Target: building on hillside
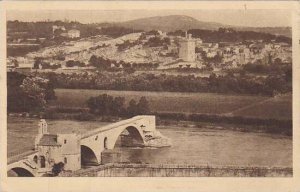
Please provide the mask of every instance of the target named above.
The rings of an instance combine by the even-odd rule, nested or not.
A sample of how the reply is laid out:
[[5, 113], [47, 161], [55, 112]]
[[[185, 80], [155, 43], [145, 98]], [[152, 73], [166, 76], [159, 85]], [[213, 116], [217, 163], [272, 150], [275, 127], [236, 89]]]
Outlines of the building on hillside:
[[38, 151], [38, 155], [34, 158], [36, 163], [39, 167], [41, 171], [46, 173], [52, 170], [53, 165], [61, 162], [64, 163], [64, 170], [70, 170], [72, 171], [80, 169], [81, 165], [80, 146], [80, 139], [75, 133], [69, 134], [50, 134], [48, 131], [47, 124], [45, 120], [41, 119], [39, 123], [39, 129], [38, 134], [35, 139], [35, 150]]
[[69, 33], [67, 33], [69, 38], [79, 38], [80, 36], [80, 31], [76, 29], [72, 29], [67, 32]]
[[196, 41], [196, 46], [199, 47], [203, 44], [203, 40], [201, 38], [197, 38]]
[[185, 38], [180, 40], [179, 42], [180, 46], [179, 51], [179, 59], [180, 57], [183, 61], [190, 62], [194, 62], [196, 58], [195, 49], [195, 41], [196, 40], [192, 39], [191, 34], [187, 34], [187, 31], [186, 34]]
[[61, 33], [65, 32], [66, 30], [67, 29], [63, 26], [53, 25], [52, 28], [52, 34], [54, 39], [55, 37], [61, 35]]
[[159, 30], [156, 32], [158, 32], [160, 36], [165, 37], [167, 37], [167, 33]]
[[16, 69], [17, 68], [22, 69], [32, 69], [34, 66], [34, 60], [30, 58], [23, 57], [19, 57], [16, 59], [17, 65]]
[[56, 30], [60, 29], [59, 30], [65, 31], [66, 30], [64, 26], [60, 26], [54, 25], [52, 26], [52, 30], [53, 34]]

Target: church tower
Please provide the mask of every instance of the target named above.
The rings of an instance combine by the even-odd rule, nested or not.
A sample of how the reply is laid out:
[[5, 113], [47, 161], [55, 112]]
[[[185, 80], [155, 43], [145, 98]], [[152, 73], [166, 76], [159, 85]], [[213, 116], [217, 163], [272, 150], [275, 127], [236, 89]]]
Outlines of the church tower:
[[39, 123], [38, 124], [39, 128], [38, 129], [38, 134], [36, 138], [35, 139], [35, 149], [37, 149], [37, 146], [40, 140], [43, 136], [43, 135], [48, 134], [49, 134], [48, 131], [47, 127], [47, 123], [45, 119], [41, 119]]

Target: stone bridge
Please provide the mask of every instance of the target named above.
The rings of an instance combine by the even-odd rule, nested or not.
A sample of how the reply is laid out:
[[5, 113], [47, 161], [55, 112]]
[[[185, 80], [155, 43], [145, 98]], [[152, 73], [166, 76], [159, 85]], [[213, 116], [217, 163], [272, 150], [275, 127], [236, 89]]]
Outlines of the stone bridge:
[[[137, 145], [155, 147], [161, 147], [170, 145], [169, 139], [160, 134], [160, 132], [156, 130], [155, 116], [148, 116], [144, 115], [142, 116], [136, 116], [132, 118], [104, 126], [82, 134], [78, 137], [73, 137], [78, 139], [74, 142], [77, 144], [71, 146], [67, 151], [71, 151], [78, 147], [75, 151], [78, 151], [78, 158], [75, 158], [77, 154], [74, 154], [73, 157], [68, 159], [67, 169], [74, 171], [80, 169], [82, 165], [96, 165], [103, 164], [102, 157], [102, 152], [108, 149], [114, 149], [116, 142], [120, 140], [123, 136], [131, 141], [131, 145]], [[40, 176], [52, 170], [52, 166], [47, 164], [47, 156], [38, 156], [41, 149], [39, 148], [31, 154], [20, 159], [20, 160], [12, 162], [8, 162], [8, 171], [13, 170], [19, 176]], [[57, 162], [63, 160], [66, 156], [60, 154], [56, 155], [58, 160], [53, 160]], [[63, 151], [64, 143], [58, 141], [57, 147], [62, 147]], [[44, 157], [43, 162], [37, 157]], [[65, 157], [58, 158], [58, 156], [63, 156]]]
[[17, 157], [8, 158], [8, 166], [7, 168], [8, 172], [8, 176], [19, 176], [30, 177], [37, 176], [38, 174], [38, 168], [36, 163], [34, 163], [35, 155], [37, 158], [37, 151], [30, 151], [32, 152], [27, 152], [23, 154], [16, 156]]
[[81, 145], [82, 161], [91, 161], [95, 163], [101, 163], [101, 152], [107, 149], [113, 149], [115, 145], [117, 140], [121, 134], [125, 130], [132, 136], [130, 137], [143, 145], [148, 145], [148, 138], [149, 138], [156, 133], [155, 116], [137, 116], [130, 119], [125, 120], [105, 126], [87, 133], [81, 136]]

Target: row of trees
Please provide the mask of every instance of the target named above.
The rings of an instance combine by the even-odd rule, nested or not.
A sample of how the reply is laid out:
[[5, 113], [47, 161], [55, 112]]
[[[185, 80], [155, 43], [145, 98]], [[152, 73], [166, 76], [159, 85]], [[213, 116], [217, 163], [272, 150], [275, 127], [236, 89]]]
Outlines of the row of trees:
[[256, 76], [242, 71], [234, 73], [230, 71], [226, 74], [217, 76], [218, 75], [213, 74], [209, 77], [200, 77], [192, 75], [176, 75], [178, 76], [162, 74], [154, 75], [156, 74], [143, 73], [139, 75], [124, 73], [113, 73], [101, 72], [89, 74], [66, 74], [44, 73], [45, 77], [51, 79], [57, 88], [88, 89], [113, 90], [123, 90], [146, 91], [158, 91], [181, 92], [204, 92], [227, 93], [253, 94], [260, 95], [272, 95], [275, 93], [284, 93], [292, 91], [292, 81], [291, 83], [292, 76], [290, 68], [286, 68], [276, 72], [274, 71], [270, 74], [266, 76]]
[[95, 67], [99, 69], [105, 70], [109, 68], [111, 68], [111, 64], [116, 63], [116, 62], [109, 59], [106, 59], [100, 56], [99, 57], [94, 55], [92, 55], [89, 61], [89, 63], [90, 65]]
[[96, 97], [90, 97], [87, 101], [87, 106], [89, 107], [90, 111], [92, 114], [101, 115], [124, 116], [129, 116], [129, 117], [137, 115], [142, 115], [149, 114], [150, 112], [149, 104], [146, 98], [145, 97], [141, 97], [138, 103], [134, 99], [130, 100], [130, 101], [127, 107], [125, 105], [125, 98], [123, 97], [115, 97], [105, 94], [103, 94]]
[[102, 70], [107, 70], [111, 68], [113, 66], [118, 68], [122, 66], [122, 68], [129, 69], [127, 68], [140, 69], [154, 69], [158, 67], [159, 65], [159, 63], [130, 63], [123, 61], [117, 61], [109, 59], [104, 58], [100, 56], [92, 55], [89, 61], [89, 65], [90, 65]]
[[128, 40], [125, 40], [123, 43], [115, 45], [118, 47], [118, 51], [122, 51], [130, 48], [134, 46], [139, 44], [139, 42], [138, 41], [134, 41], [132, 42]]
[[[217, 43], [222, 42], [241, 42], [249, 40], [262, 40], [266, 42], [271, 42], [271, 40], [275, 40], [277, 42], [283, 42], [291, 44], [291, 38], [283, 36], [277, 36], [272, 34], [259, 32], [249, 31], [238, 31], [231, 29], [226, 29], [220, 28], [219, 30], [215, 30], [215, 31], [211, 30], [197, 29], [192, 29], [188, 30], [188, 33], [192, 34], [193, 37], [200, 38], [205, 42]], [[180, 30], [176, 31], [167, 33], [170, 35], [183, 36], [185, 35], [185, 31]]]
[[170, 45], [170, 41], [171, 42], [169, 37], [165, 37], [163, 38], [156, 36], [154, 37], [149, 38], [147, 42], [145, 44], [146, 46], [153, 47], [157, 47]]
[[85, 67], [85, 63], [79, 61], [69, 60], [66, 62], [66, 67], [76, 67], [74, 66], [81, 67]]

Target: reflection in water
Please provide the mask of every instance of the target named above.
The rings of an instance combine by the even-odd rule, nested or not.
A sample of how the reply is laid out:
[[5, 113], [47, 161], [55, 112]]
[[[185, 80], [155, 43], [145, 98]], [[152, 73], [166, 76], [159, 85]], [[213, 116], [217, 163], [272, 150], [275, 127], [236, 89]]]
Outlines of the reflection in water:
[[281, 166], [292, 167], [292, 137], [279, 136], [261, 133], [254, 133], [223, 130], [204, 129], [196, 128], [167, 127], [159, 130], [162, 134], [171, 139], [173, 144], [171, 147], [157, 148], [122, 147], [118, 146], [113, 150], [122, 153], [119, 161], [123, 162], [140, 163], [173, 164], [183, 164], [224, 165], [255, 166]]

